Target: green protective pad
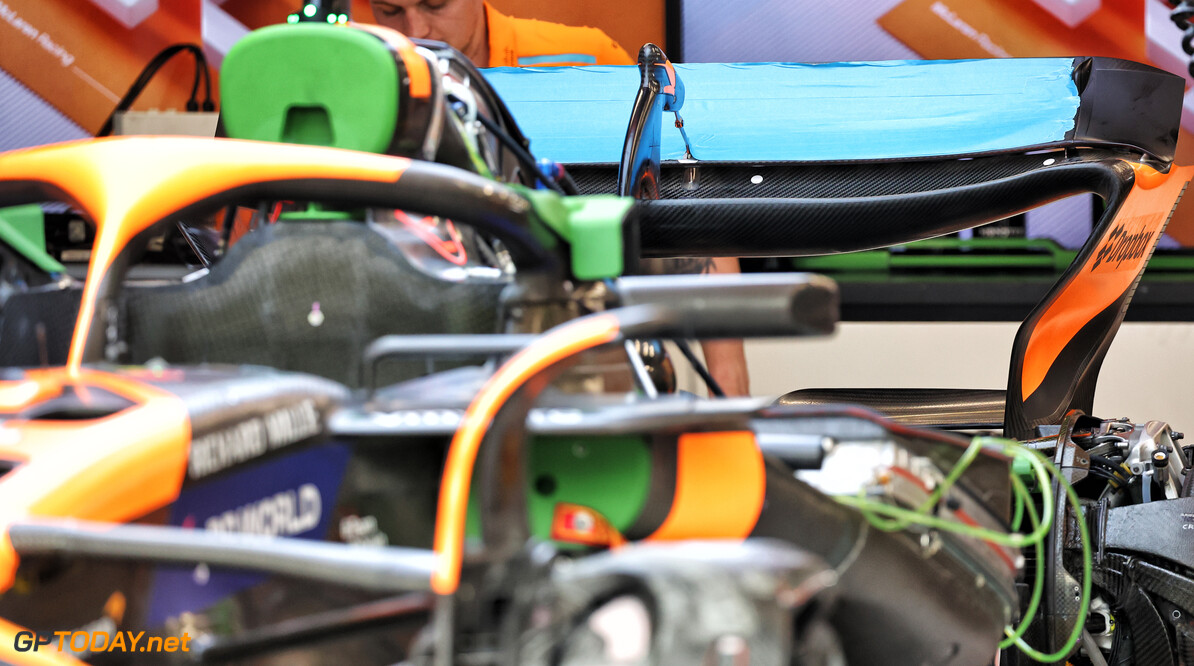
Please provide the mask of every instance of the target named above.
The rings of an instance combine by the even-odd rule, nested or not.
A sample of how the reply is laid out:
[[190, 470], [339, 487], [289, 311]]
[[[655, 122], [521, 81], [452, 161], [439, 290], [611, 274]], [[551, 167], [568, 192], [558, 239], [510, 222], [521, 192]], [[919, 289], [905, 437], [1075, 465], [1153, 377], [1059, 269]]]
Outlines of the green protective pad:
[[[618, 277], [623, 273], [624, 244], [623, 232], [626, 215], [635, 202], [632, 198], [606, 195], [561, 196], [549, 190], [534, 190], [517, 187], [531, 202], [540, 221], [570, 244], [572, 277], [582, 280], [596, 280]], [[531, 229], [543, 246], [555, 247], [555, 239], [545, 228]]]
[[225, 59], [221, 70], [221, 117], [226, 132], [231, 138], [328, 146], [383, 154], [390, 146], [398, 118], [399, 74], [394, 55], [382, 41], [367, 33], [342, 26], [302, 23], [267, 27], [249, 34], [234, 45]]
[[[604, 437], [536, 437], [529, 441], [527, 491], [528, 519], [532, 535], [543, 540], [550, 540], [553, 515], [557, 503], [579, 504], [591, 508], [605, 517], [614, 528], [624, 532], [636, 520], [645, 506], [651, 479], [651, 455], [648, 443], [640, 436], [608, 436]], [[481, 533], [480, 504], [477, 491], [478, 483], [475, 474], [470, 494], [465, 533], [469, 541], [477, 544]]]
[[37, 267], [49, 273], [65, 273], [65, 267], [46, 252], [46, 242], [44, 224], [44, 214], [40, 206], [35, 204], [0, 208], [0, 243], [6, 244]]
[[640, 436], [607, 436], [588, 438], [566, 437], [538, 437], [533, 440], [530, 450], [528, 477], [528, 511], [532, 535], [545, 539], [549, 537], [555, 505], [562, 502], [583, 505], [601, 513], [618, 531], [624, 531], [635, 521], [645, 504], [650, 483], [651, 457], [648, 445]]

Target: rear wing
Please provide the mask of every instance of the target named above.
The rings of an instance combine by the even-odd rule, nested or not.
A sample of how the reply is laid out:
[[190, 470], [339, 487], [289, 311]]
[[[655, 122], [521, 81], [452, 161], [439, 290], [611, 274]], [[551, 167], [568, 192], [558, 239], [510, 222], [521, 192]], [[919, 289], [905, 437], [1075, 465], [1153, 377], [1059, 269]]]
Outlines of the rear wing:
[[[1173, 75], [1146, 65], [1117, 59], [1080, 57], [937, 61], [899, 61], [810, 64], [791, 63], [675, 64], [672, 71], [683, 82], [682, 105], [693, 157], [704, 164], [827, 163], [870, 161], [899, 161], [1031, 151], [1062, 147], [1118, 147], [1162, 168], [1172, 161], [1183, 90]], [[637, 67], [608, 66], [535, 69], [492, 68], [484, 74], [504, 100], [537, 154], [571, 166], [618, 165], [636, 90], [643, 79]], [[661, 158], [666, 162], [684, 158], [686, 146], [679, 130], [662, 131]]]
[[[581, 191], [649, 195], [631, 213], [641, 256], [807, 256], [878, 248], [946, 234], [1014, 215], [1074, 194], [1095, 193], [1105, 201], [1106, 209], [1075, 261], [1020, 327], [1013, 346], [1004, 413], [1005, 433], [1021, 439], [1031, 436], [1036, 425], [1057, 422], [1069, 409], [1091, 411], [1098, 371], [1147, 263], [1192, 173], [1172, 165], [1184, 92], [1182, 78], [1135, 62], [1104, 58], [1066, 58], [822, 64], [718, 64], [666, 65], [640, 57], [640, 68], [575, 68], [550, 72], [491, 71], [488, 75], [541, 152], [567, 164]], [[687, 132], [661, 131], [664, 112], [685, 102]], [[573, 100], [585, 119], [569, 118], [547, 98]], [[667, 100], [662, 86], [679, 76], [677, 100]], [[640, 77], [638, 96], [631, 107], [629, 92]], [[628, 130], [613, 120], [630, 117]], [[532, 75], [541, 85], [525, 85]]]
[[1121, 163], [1114, 166], [1107, 208], [1073, 263], [1022, 324], [1013, 343], [1004, 425], [1005, 433], [1021, 439], [1032, 436], [1036, 425], [1057, 423], [1072, 408], [1088, 413], [1092, 411], [1098, 372], [1148, 262], [1194, 172], [1192, 167], [1172, 167], [1167, 175], [1140, 163]]

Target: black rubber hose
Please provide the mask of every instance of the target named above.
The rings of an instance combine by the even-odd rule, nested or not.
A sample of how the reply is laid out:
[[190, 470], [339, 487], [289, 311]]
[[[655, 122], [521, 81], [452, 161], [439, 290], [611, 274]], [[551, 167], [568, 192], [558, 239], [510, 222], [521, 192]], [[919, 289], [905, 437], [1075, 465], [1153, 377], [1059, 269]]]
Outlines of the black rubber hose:
[[191, 94], [186, 104], [187, 111], [199, 111], [198, 90], [201, 79], [205, 82], [205, 99], [202, 110], [209, 111], [214, 110], [211, 94], [211, 79], [206, 60], [201, 48], [194, 44], [175, 44], [162, 50], [148, 63], [111, 113], [96, 136], [101, 137], [110, 135], [112, 131], [115, 115], [130, 108], [162, 66], [179, 53], [186, 51], [192, 54], [195, 60], [195, 74], [192, 85]]
[[563, 189], [541, 172], [533, 156], [492, 120], [482, 115], [478, 115], [477, 118], [487, 130], [499, 139], [507, 148], [513, 152], [521, 164], [527, 169], [531, 171], [534, 176], [548, 188], [562, 195], [566, 193]]

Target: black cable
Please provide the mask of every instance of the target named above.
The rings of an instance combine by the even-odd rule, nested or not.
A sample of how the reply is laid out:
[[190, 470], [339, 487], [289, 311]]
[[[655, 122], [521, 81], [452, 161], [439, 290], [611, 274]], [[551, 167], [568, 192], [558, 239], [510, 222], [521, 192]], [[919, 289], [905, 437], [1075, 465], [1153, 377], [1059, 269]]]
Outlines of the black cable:
[[204, 101], [202, 104], [202, 111], [207, 112], [215, 112], [215, 105], [212, 99], [212, 85], [210, 68], [201, 48], [193, 51], [196, 61], [196, 67], [202, 71], [204, 82]]
[[248, 229], [249, 232], [254, 231], [261, 226], [268, 224], [268, 218], [270, 202], [264, 200], [259, 203], [254, 215], [251, 217]]
[[717, 397], [725, 397], [725, 393], [717, 382], [711, 375], [706, 368], [695, 355], [686, 340], [680, 339], [673, 340], [681, 352], [706, 384], [711, 393]]
[[193, 44], [176, 44], [163, 49], [147, 64], [114, 109], [96, 136], [107, 136], [111, 134], [116, 114], [129, 109], [163, 65], [179, 53], [187, 50], [195, 60], [195, 75], [192, 85], [191, 95], [186, 104], [187, 111], [198, 111], [200, 107], [197, 99], [200, 80], [205, 82], [205, 99], [202, 105], [203, 111], [215, 111], [211, 95], [211, 78], [206, 59], [201, 48]]
[[[110, 134], [116, 113], [128, 110], [137, 98], [162, 66], [175, 55], [187, 49], [187, 45], [173, 45], [156, 54], [142, 71], [112, 112], [97, 136], [106, 136]], [[195, 99], [197, 94], [199, 79], [199, 67], [196, 61], [196, 74], [193, 82], [191, 96], [187, 103], [188, 111], [197, 108]]]
[[1120, 471], [1122, 468], [1122, 463], [1097, 454], [1092, 454], [1088, 456], [1092, 462], [1109, 468], [1113, 471]]
[[563, 175], [559, 182], [560, 185], [564, 192], [570, 196], [579, 195], [580, 191], [573, 178], [561, 166], [561, 168]]
[[548, 188], [563, 196], [567, 193], [558, 185], [541, 172], [533, 156], [492, 120], [478, 113], [477, 118], [488, 131], [495, 136], [509, 149], [513, 152], [523, 167], [529, 170]]
[[[130, 89], [135, 88], [138, 95], [144, 89], [162, 66], [175, 55], [184, 51], [190, 51], [183, 45], [173, 45], [156, 55], [144, 68]], [[197, 108], [197, 100], [199, 81], [201, 71], [196, 60], [195, 72], [192, 82], [191, 92], [187, 102], [188, 108]]]
[[184, 50], [191, 53], [195, 61], [195, 76], [193, 80], [191, 94], [187, 104], [187, 110], [192, 112], [200, 110], [199, 106], [196, 102], [199, 82], [201, 76], [204, 87], [204, 99], [201, 110], [205, 112], [213, 112], [215, 108], [212, 100], [211, 79], [210, 69], [202, 49], [190, 43]]
[[1088, 472], [1111, 483], [1113, 487], [1117, 489], [1122, 486], [1126, 485], [1126, 481], [1122, 478], [1104, 469], [1097, 467], [1091, 467]]
[[1118, 482], [1122, 482], [1122, 479], [1115, 476], [1113, 472], [1104, 468], [1096, 466], [1091, 466], [1088, 470], [1089, 473], [1098, 475], [1103, 478], [1112, 478]]
[[228, 206], [224, 212], [224, 225], [222, 230], [221, 247], [221, 253], [226, 253], [230, 247], [231, 243], [231, 238], [238, 210], [238, 206], [234, 204]]
[[[1189, 0], [1184, 0], [1180, 2], [1169, 0], [1169, 4], [1174, 8], [1170, 14], [1171, 21], [1183, 32], [1181, 47], [1187, 55], [1194, 56], [1194, 27], [1189, 20], [1194, 17], [1194, 3]], [[1187, 66], [1190, 75], [1194, 77], [1194, 59]]]
[[1090, 454], [1089, 458], [1092, 464], [1089, 469], [1090, 472], [1107, 479], [1112, 480], [1120, 487], [1126, 487], [1131, 483], [1132, 475], [1130, 473], [1125, 475], [1125, 471], [1122, 463], [1107, 457], [1096, 454]]

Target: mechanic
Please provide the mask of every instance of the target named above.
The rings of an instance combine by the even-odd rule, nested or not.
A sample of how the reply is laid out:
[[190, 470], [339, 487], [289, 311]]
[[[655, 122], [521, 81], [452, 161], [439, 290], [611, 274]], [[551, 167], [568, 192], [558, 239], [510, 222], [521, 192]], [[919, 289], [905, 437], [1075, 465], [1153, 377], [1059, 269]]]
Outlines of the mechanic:
[[479, 67], [581, 65], [631, 65], [635, 62], [616, 42], [600, 29], [589, 27], [576, 27], [532, 19], [513, 18], [502, 14], [484, 0], [373, 0], [371, 4], [377, 22], [414, 38], [443, 41], [460, 51]]
[[[485, 62], [488, 67], [515, 66], [614, 65], [632, 65], [636, 62], [602, 30], [590, 27], [576, 27], [532, 19], [515, 18], [504, 15], [483, 0], [372, 0], [371, 5], [377, 22], [414, 38], [443, 41], [457, 49], [478, 66]], [[738, 340], [702, 341], [702, 348], [710, 373], [728, 396], [749, 396], [749, 381], [742, 342]], [[739, 272], [738, 260], [734, 258], [681, 259], [658, 262], [664, 273], [706, 273]]]

